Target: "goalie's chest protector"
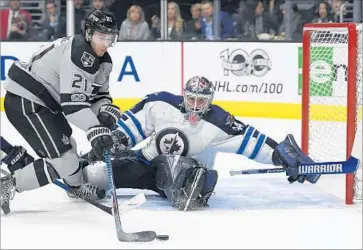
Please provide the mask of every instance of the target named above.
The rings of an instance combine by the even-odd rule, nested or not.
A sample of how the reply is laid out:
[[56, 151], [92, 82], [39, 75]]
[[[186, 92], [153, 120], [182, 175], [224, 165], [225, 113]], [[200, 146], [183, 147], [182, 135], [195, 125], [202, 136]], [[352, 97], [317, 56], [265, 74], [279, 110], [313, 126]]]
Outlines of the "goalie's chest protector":
[[212, 140], [216, 137], [220, 130], [212, 124], [203, 120], [201, 120], [195, 125], [189, 123], [185, 118], [185, 113], [181, 112], [181, 110], [173, 106], [166, 103], [161, 103], [155, 106], [156, 110], [153, 110], [154, 116], [154, 122], [155, 134], [148, 147], [143, 150], [146, 157], [150, 160], [160, 154], [167, 153], [179, 154], [185, 156], [194, 156], [199, 154], [205, 150]]

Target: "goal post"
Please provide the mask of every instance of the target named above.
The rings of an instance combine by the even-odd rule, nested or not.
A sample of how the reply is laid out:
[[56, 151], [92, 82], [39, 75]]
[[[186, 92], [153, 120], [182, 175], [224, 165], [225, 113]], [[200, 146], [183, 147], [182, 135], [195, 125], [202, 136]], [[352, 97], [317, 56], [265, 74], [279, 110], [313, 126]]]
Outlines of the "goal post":
[[[362, 24], [348, 23], [322, 23], [320, 24], [305, 24], [303, 31], [303, 56], [302, 79], [302, 151], [307, 154], [315, 161], [338, 161], [347, 159], [352, 153], [353, 145], [362, 145], [361, 129], [357, 129], [362, 125], [362, 66]], [[356, 179], [363, 177], [353, 174], [346, 174], [345, 204], [353, 204]]]

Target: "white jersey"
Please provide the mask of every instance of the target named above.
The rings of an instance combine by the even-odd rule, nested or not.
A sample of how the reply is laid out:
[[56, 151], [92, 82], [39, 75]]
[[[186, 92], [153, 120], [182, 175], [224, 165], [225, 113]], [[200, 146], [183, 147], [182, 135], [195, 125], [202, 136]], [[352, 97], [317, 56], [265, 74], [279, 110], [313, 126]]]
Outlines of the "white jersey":
[[56, 112], [62, 112], [66, 115], [67, 119], [80, 128], [86, 130], [91, 127], [99, 124], [97, 117], [98, 111], [101, 106], [112, 102], [109, 92], [109, 75], [112, 69], [112, 61], [110, 56], [107, 52], [101, 57], [97, 57], [90, 45], [85, 39], [83, 35], [76, 35], [71, 37], [66, 37], [58, 39], [47, 45], [41, 46], [27, 63], [18, 61], [13, 64], [9, 70], [7, 82], [4, 87], [8, 91], [31, 101], [47, 107]]
[[199, 160], [208, 165], [213, 163], [216, 152], [226, 152], [240, 154], [262, 163], [272, 164], [272, 153], [277, 144], [274, 140], [261, 133], [254, 128], [239, 121], [230, 114], [218, 106], [212, 104], [208, 112], [197, 124], [193, 125], [185, 119], [185, 111], [182, 105], [183, 100], [183, 96], [177, 96], [167, 92], [159, 92], [147, 96], [130, 110], [125, 112], [122, 117], [118, 122], [118, 129], [128, 136], [129, 144], [129, 149], [150, 136], [151, 140], [146, 146], [142, 148], [140, 153], [146, 160], [150, 161], [160, 154], [165, 153], [177, 154], [194, 158]]

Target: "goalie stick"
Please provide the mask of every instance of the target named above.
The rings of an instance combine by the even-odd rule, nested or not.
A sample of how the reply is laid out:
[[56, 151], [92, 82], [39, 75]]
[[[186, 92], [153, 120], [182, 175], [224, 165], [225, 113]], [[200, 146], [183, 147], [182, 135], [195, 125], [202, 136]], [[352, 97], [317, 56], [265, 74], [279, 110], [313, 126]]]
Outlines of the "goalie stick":
[[[351, 156], [347, 161], [331, 162], [303, 163], [299, 164], [297, 168], [287, 171], [287, 175], [291, 176], [302, 175], [330, 174], [341, 174], [354, 173], [358, 169], [360, 162], [357, 158]], [[285, 173], [287, 169], [283, 168], [268, 168], [264, 169], [259, 169], [237, 170], [231, 170], [230, 173], [231, 176], [237, 175], [254, 174], [279, 173]]]

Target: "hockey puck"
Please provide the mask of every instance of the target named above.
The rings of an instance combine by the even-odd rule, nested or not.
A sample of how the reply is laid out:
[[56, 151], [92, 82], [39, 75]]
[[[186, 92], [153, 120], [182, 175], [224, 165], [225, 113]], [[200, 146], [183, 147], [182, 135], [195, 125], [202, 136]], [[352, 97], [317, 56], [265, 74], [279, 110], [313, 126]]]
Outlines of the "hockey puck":
[[164, 241], [169, 240], [169, 235], [157, 235], [156, 238], [157, 240]]
[[105, 190], [101, 189], [100, 189], [96, 191], [97, 197], [100, 199], [104, 199], [106, 195], [106, 194]]

